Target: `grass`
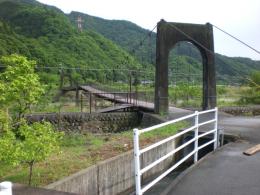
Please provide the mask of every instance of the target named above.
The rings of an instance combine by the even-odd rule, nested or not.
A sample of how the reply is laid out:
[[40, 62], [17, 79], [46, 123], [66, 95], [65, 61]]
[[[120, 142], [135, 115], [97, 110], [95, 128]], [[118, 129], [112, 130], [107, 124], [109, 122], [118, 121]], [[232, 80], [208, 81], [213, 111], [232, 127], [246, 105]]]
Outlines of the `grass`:
[[[101, 161], [127, 151], [133, 148], [132, 130], [121, 132], [122, 133], [98, 135], [90, 134], [83, 135], [78, 133], [76, 134], [69, 134], [65, 135], [62, 144], [60, 153], [54, 154], [44, 161], [36, 163], [34, 167], [32, 182], [32, 186], [44, 186], [48, 184], [70, 175], [80, 170], [84, 169]], [[10, 181], [18, 183], [27, 184], [28, 182], [28, 167], [21, 165], [14, 167], [6, 165], [1, 165], [0, 170], [0, 181]], [[154, 131], [142, 134], [140, 138], [142, 146], [151, 144], [156, 140], [175, 134], [177, 130], [182, 128], [186, 125], [183, 123], [167, 126]]]
[[141, 134], [141, 138], [140, 136], [141, 141], [146, 139], [155, 138], [163, 138], [176, 134], [177, 131], [184, 128], [188, 126], [188, 123], [182, 122], [178, 122], [173, 125], [169, 125], [156, 129], [152, 131]]

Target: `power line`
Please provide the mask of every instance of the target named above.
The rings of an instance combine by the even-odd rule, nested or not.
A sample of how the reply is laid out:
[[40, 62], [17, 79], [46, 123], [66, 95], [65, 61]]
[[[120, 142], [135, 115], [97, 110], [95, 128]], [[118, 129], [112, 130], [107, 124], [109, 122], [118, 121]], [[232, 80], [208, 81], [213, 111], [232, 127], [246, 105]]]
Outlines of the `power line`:
[[[63, 67], [47, 66], [36, 66], [35, 69], [48, 69], [65, 70], [76, 70], [93, 71], [119, 71], [136, 72], [150, 73], [154, 73], [155, 72], [145, 70], [141, 70], [127, 69], [117, 69], [113, 68], [107, 69], [96, 69], [92, 68], [88, 69], [79, 67], [67, 67], [61, 66]], [[9, 66], [6, 66], [0, 65], [0, 68], [6, 68]]]
[[229, 33], [213, 24], [211, 24], [211, 25], [222, 32], [231, 37], [237, 41], [241, 43], [257, 53], [260, 54], [260, 51], [259, 51], [248, 44], [237, 38]]

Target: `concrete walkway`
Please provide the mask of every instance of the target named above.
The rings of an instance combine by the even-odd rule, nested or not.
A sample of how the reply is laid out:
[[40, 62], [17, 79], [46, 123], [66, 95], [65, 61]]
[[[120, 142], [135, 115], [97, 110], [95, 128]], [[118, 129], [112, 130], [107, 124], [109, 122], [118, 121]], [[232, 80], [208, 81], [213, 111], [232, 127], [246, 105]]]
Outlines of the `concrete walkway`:
[[187, 171], [186, 175], [182, 176], [177, 182], [173, 183], [161, 194], [176, 195], [260, 195], [260, 152], [252, 156], [245, 156], [242, 152], [253, 145], [246, 143], [231, 143], [221, 148], [215, 152], [210, 154], [203, 159], [196, 165]]
[[257, 117], [233, 117], [220, 115], [219, 128], [224, 129], [225, 133], [232, 134], [240, 137], [240, 140], [235, 143], [230, 143], [201, 159], [198, 164], [194, 165], [179, 176], [176, 179], [168, 180], [168, 187], [164, 190], [159, 192], [158, 194], [179, 195], [260, 195], [260, 152], [252, 156], [245, 156], [242, 152], [260, 142], [260, 119]]

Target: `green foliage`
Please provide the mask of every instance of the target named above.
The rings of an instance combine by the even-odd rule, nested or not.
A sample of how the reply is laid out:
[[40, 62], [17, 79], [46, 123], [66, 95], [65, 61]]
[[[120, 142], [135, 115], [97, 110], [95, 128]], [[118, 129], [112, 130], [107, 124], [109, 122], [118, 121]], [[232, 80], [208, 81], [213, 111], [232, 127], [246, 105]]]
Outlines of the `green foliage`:
[[7, 113], [4, 111], [0, 109], [0, 135], [8, 130], [9, 128], [10, 119]]
[[[128, 21], [114, 20], [108, 20], [76, 12], [71, 12], [68, 16], [73, 24], [76, 26], [76, 20], [79, 15], [85, 20], [83, 27], [87, 30], [92, 30], [97, 32], [121, 46], [138, 59], [145, 69], [151, 68], [151, 64], [155, 64], [156, 33], [151, 33], [148, 38], [149, 30], [144, 29]], [[260, 61], [254, 61], [248, 58], [234, 57], [229, 57], [217, 54], [216, 55], [216, 60], [217, 81], [221, 84], [228, 82], [229, 83], [240, 83], [244, 82], [242, 77], [249, 74], [253, 70], [260, 70]], [[189, 73], [190, 68], [190, 73], [194, 74], [201, 73], [202, 67], [202, 58], [198, 49], [192, 44], [188, 42], [179, 42], [172, 50], [169, 59], [169, 69], [173, 71], [175, 65], [179, 66], [178, 73]], [[183, 76], [176, 79], [179, 80], [184, 80]], [[146, 37], [147, 37], [141, 44], [139, 43]], [[197, 78], [193, 79], [197, 81]]]
[[8, 164], [12, 166], [18, 165], [19, 163], [20, 147], [20, 146], [17, 142], [15, 135], [10, 129], [5, 129], [3, 133], [2, 131], [0, 134], [0, 163], [3, 164]]
[[175, 134], [180, 130], [188, 126], [188, 123], [182, 121], [177, 123], [165, 126], [152, 131], [141, 134], [141, 135], [140, 139], [143, 140], [149, 138], [159, 137], [162, 138], [171, 136]]
[[68, 134], [65, 134], [63, 137], [61, 145], [67, 147], [76, 146], [80, 146], [86, 144], [86, 139], [85, 135], [84, 135], [77, 133], [72, 133]]
[[52, 126], [49, 122], [37, 122], [30, 125], [23, 121], [19, 128], [19, 134], [21, 135], [20, 146], [21, 150], [20, 155], [21, 162], [25, 162], [26, 163], [42, 161], [52, 153], [58, 151], [61, 139], [63, 134], [59, 132], [54, 131], [54, 130]]
[[250, 74], [250, 78], [248, 79], [249, 85], [257, 90], [260, 90], [260, 71], [255, 71]]
[[[23, 118], [33, 104], [36, 104], [44, 91], [38, 76], [34, 71], [35, 62], [27, 60], [25, 57], [17, 55], [13, 55], [9, 56], [5, 56], [1, 58], [1, 63], [8, 67], [0, 75], [0, 90], [1, 94], [0, 105], [2, 109], [7, 109], [4, 111], [0, 109], [0, 162], [6, 164], [17, 165], [21, 163], [26, 163], [30, 166], [29, 180], [29, 184], [31, 184], [33, 166], [35, 162], [43, 160], [58, 149], [59, 141], [61, 137], [61, 133], [55, 132], [53, 129], [51, 124], [46, 122], [40, 123], [27, 124]], [[11, 119], [8, 114], [9, 108], [12, 112], [13, 118]]]
[[93, 149], [97, 149], [101, 147], [104, 143], [104, 140], [100, 138], [95, 136], [91, 136], [89, 140], [90, 144], [91, 144]]
[[[66, 15], [56, 8], [49, 6], [43, 5], [35, 1], [23, 0], [6, 0], [0, 2], [0, 56], [14, 53], [21, 54], [37, 61], [38, 67], [40, 72], [46, 72], [51, 77], [41, 74], [45, 83], [58, 85], [58, 69], [61, 65], [66, 68], [72, 68], [65, 73], [70, 75], [69, 79], [69, 83], [81, 82], [82, 83], [90, 79], [101, 81], [104, 80], [104, 75], [99, 72], [84, 71], [84, 69], [98, 68], [99, 69], [145, 69], [148, 71], [154, 71], [155, 57], [156, 35], [132, 23], [127, 21], [107, 20], [85, 14], [74, 12]], [[259, 70], [259, 62], [244, 58], [231, 58], [216, 54], [216, 67], [219, 82], [239, 83], [243, 82], [243, 78], [237, 78], [248, 74], [253, 70]], [[180, 67], [177, 72], [187, 74], [198, 74], [202, 75], [201, 70], [202, 70], [201, 55], [198, 49], [187, 42], [182, 42], [174, 47], [169, 58], [170, 72], [176, 73], [176, 66]], [[113, 78], [118, 81], [126, 80], [127, 76], [121, 73], [114, 74], [110, 73], [105, 78], [112, 80]], [[179, 80], [187, 82], [194, 80], [201, 82], [201, 77], [195, 78], [184, 76], [176, 78], [172, 77], [170, 82], [174, 82]], [[83, 18], [84, 22], [83, 26], [86, 31], [80, 32], [77, 31], [75, 21], [79, 15]], [[46, 66], [58, 67], [55, 69], [45, 69]], [[70, 70], [79, 66], [82, 70]], [[140, 43], [148, 34], [151, 35], [140, 44]]]
[[[47, 73], [49, 77], [44, 74], [39, 75], [44, 77], [42, 79], [45, 83], [58, 85], [59, 72], [58, 71], [61, 65], [65, 68], [65, 72], [69, 77], [69, 83], [83, 82], [89, 79], [101, 80], [102, 76], [99, 72], [93, 73], [83, 70], [93, 68], [98, 69], [115, 68], [136, 69], [140, 68], [140, 64], [124, 50], [99, 34], [92, 31], [86, 31], [79, 33], [75, 27], [70, 22], [66, 15], [59, 10], [52, 7], [25, 1], [8, 1], [0, 2], [0, 43], [1, 47], [0, 52], [0, 56], [3, 55], [15, 53], [21, 54], [37, 61], [38, 71]], [[122, 80], [127, 77], [124, 75], [120, 74], [118, 79]], [[58, 68], [46, 69], [45, 66]], [[78, 70], [73, 70], [73, 67], [82, 68]]]
[[[53, 153], [58, 151], [61, 139], [63, 134], [59, 132], [55, 132], [52, 126], [49, 122], [37, 122], [30, 125], [23, 120], [18, 129], [16, 133], [20, 135], [19, 139], [16, 136], [13, 129], [10, 128], [10, 125], [2, 125], [6, 128], [0, 135], [0, 163], [15, 166], [22, 164], [27, 164], [29, 167], [29, 184], [31, 184], [32, 175], [33, 169], [35, 162], [43, 161], [44, 160]], [[4, 118], [1, 112], [0, 119]], [[4, 122], [9, 123], [9, 120]]]
[[240, 99], [239, 102], [241, 104], [260, 104], [260, 71], [255, 71], [250, 74], [250, 78], [246, 79], [248, 80], [248, 84], [250, 87]]
[[216, 86], [217, 92], [218, 97], [219, 95], [223, 95], [227, 93], [228, 90], [226, 86], [220, 85], [218, 85]]
[[[96, 17], [81, 13], [77, 12], [71, 12], [68, 16], [72, 23], [76, 26], [76, 21], [78, 16], [80, 15], [84, 21], [83, 28], [89, 31], [89, 30], [97, 32], [101, 34], [105, 37], [111, 40], [115, 43], [119, 45], [137, 58], [142, 65], [146, 68], [146, 66], [151, 66], [151, 64], [155, 59], [155, 45], [156, 35], [155, 33], [151, 33], [149, 38], [143, 40], [148, 34], [148, 30], [146, 30], [129, 21], [115, 20], [106, 20], [102, 18]], [[142, 39], [144, 43], [140, 44], [140, 42]]]
[[201, 102], [198, 102], [197, 99], [201, 99], [202, 95], [202, 90], [201, 85], [191, 85], [184, 82], [170, 88], [169, 93], [170, 101], [172, 101], [175, 105], [178, 104], [179, 101], [181, 101], [182, 106], [186, 107], [191, 105], [191, 101], [195, 100], [195, 105], [192, 105], [193, 106], [200, 106]]
[[34, 69], [35, 65], [35, 61], [28, 61], [25, 57], [14, 54], [9, 56], [5, 56], [0, 59], [1, 63], [7, 66], [4, 72], [0, 74], [0, 91], [2, 92], [0, 104], [2, 106], [11, 108], [13, 111], [18, 113], [18, 120], [29, 110], [32, 105], [37, 103], [40, 97], [44, 92], [42, 84], [39, 82], [39, 78], [37, 74], [35, 74]]

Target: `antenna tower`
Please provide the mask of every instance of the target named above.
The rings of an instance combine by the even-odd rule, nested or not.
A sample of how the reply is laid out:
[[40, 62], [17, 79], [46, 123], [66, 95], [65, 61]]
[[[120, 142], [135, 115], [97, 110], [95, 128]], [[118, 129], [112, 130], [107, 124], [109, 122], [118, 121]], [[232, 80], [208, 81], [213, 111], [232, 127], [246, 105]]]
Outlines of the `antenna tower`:
[[78, 16], [76, 21], [77, 23], [77, 25], [79, 32], [82, 32], [83, 28], [83, 24], [84, 20], [80, 17], [82, 16]]

